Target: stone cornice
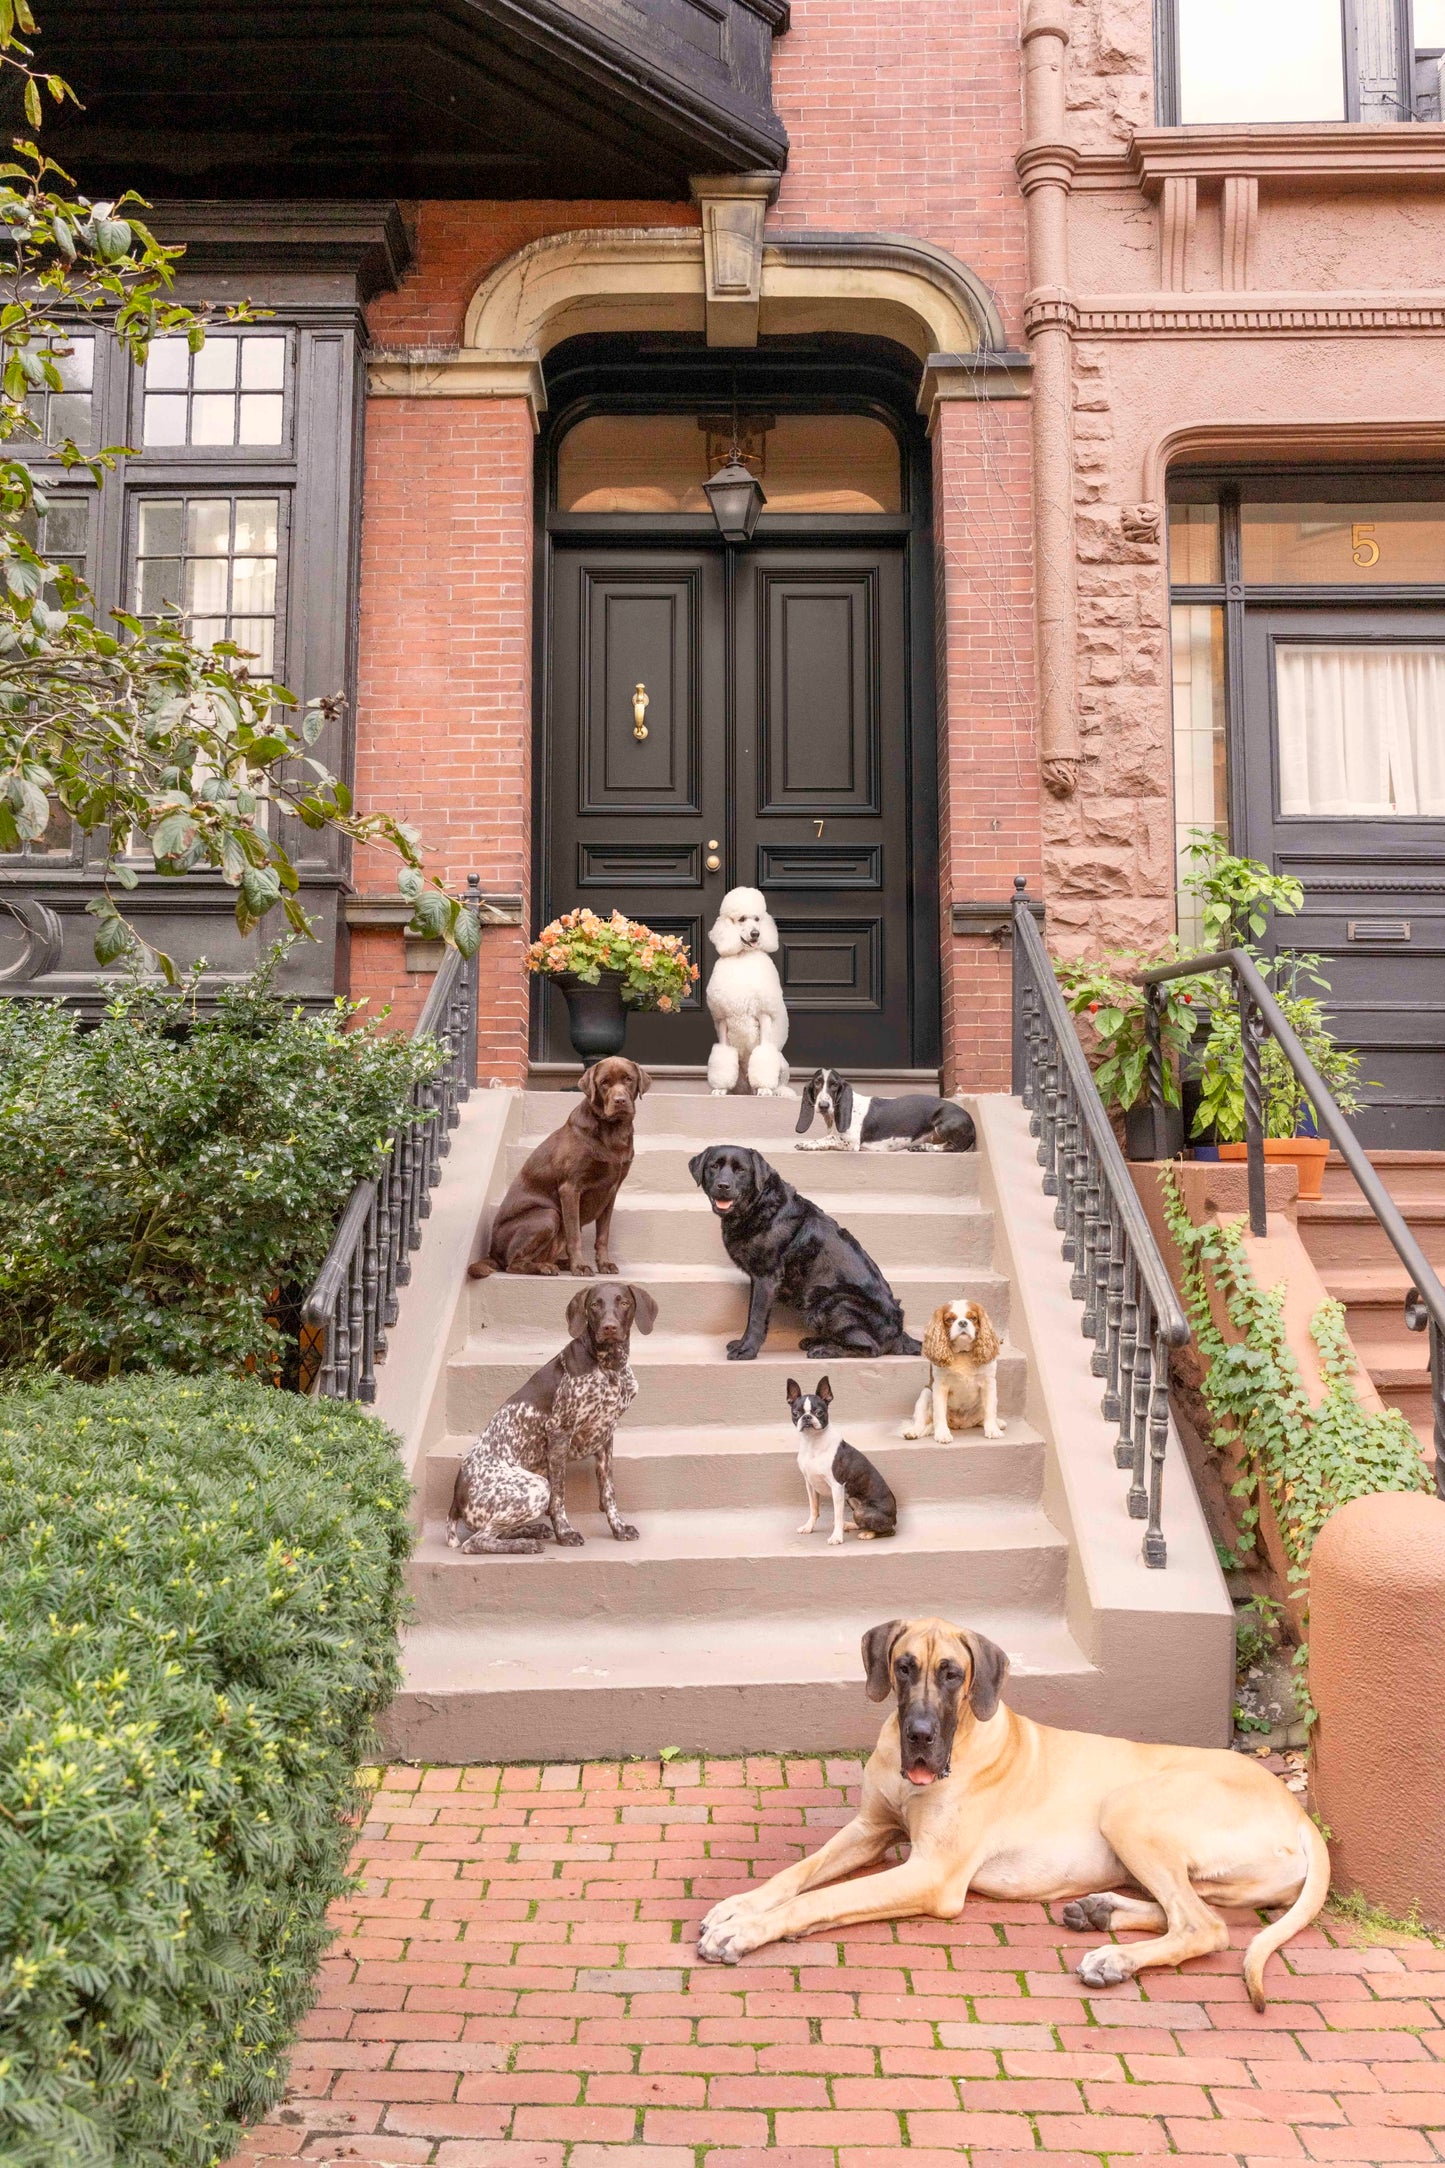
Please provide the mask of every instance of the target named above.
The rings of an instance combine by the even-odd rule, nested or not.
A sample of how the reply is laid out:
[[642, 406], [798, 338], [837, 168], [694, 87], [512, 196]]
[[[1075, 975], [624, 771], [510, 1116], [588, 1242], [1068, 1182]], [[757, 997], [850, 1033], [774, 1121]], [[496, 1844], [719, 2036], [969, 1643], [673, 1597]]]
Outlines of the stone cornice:
[[367, 390], [370, 397], [443, 398], [520, 397], [528, 400], [534, 426], [547, 403], [540, 359], [535, 354], [471, 349], [417, 348], [397, 351], [375, 350], [367, 357]]
[[1168, 176], [1211, 178], [1244, 175], [1279, 183], [1392, 188], [1403, 182], [1445, 187], [1445, 123], [1407, 123], [1367, 126], [1355, 122], [1259, 126], [1186, 127], [1137, 131], [1123, 160], [1084, 160], [1085, 168], [1123, 169], [1150, 198], [1157, 195]]
[[1445, 332], [1445, 292], [1431, 291], [1395, 296], [1384, 293], [1142, 293], [1114, 296], [1079, 296], [1055, 292], [1028, 295], [1023, 316], [1028, 335], [1059, 325], [1085, 337], [1204, 336], [1374, 336]]

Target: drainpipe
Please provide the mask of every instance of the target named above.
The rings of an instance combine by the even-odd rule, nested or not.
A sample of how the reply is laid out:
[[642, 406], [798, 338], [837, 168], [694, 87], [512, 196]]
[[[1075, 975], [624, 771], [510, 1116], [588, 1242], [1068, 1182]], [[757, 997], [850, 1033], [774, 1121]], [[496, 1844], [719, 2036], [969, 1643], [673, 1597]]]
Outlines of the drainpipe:
[[1032, 434], [1040, 760], [1043, 784], [1055, 797], [1069, 797], [1076, 789], [1080, 752], [1076, 700], [1076, 595], [1070, 352], [1072, 303], [1068, 288], [1068, 199], [1078, 154], [1065, 139], [1065, 50], [1069, 41], [1067, 0], [1030, 0], [1022, 36], [1025, 60], [1025, 143], [1016, 163], [1027, 206], [1031, 286], [1025, 302], [1025, 324], [1033, 355]]

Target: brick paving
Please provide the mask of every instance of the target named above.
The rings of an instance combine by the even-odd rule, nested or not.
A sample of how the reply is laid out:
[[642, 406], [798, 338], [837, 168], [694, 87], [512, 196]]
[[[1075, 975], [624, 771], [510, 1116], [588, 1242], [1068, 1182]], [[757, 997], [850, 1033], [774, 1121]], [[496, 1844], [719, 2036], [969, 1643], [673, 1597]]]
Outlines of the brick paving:
[[698, 1965], [692, 1944], [708, 1904], [813, 1849], [848, 1815], [861, 1774], [857, 1760], [755, 1760], [383, 1771], [356, 1848], [359, 1894], [345, 1907], [283, 2101], [232, 2166], [435, 2163], [437, 2168], [609, 2168], [621, 2147], [640, 2147], [639, 2168], [1019, 2168], [1027, 2156], [1060, 2168], [1151, 2153], [1205, 2168], [1237, 2163], [1432, 2163], [1445, 2159], [1445, 1949], [1404, 1937], [1365, 1947], [1337, 1920], [1308, 1930], [1269, 1966], [1270, 2008], [1256, 2017], [1244, 1997], [1237, 1954], [1252, 1925], [1239, 1917], [1230, 1952], [1098, 1993], [1086, 1990], [1071, 1967], [1097, 1936], [1069, 1933], [1041, 1906], [970, 1901], [960, 1921], [885, 1924], [757, 1952], [735, 1970]]

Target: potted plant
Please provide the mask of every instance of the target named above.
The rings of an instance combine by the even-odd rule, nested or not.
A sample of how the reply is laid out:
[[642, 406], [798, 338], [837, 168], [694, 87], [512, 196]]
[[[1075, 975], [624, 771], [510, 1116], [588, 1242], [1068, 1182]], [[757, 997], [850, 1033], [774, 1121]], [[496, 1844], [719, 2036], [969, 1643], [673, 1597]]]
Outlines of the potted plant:
[[[1316, 955], [1303, 954], [1281, 959], [1255, 958], [1284, 1013], [1343, 1113], [1353, 1113], [1360, 1107], [1359, 1054], [1336, 1043], [1321, 995], [1329, 990]], [[1299, 1196], [1306, 1200], [1320, 1198], [1329, 1142], [1318, 1134], [1315, 1111], [1279, 1046], [1267, 1034], [1260, 1046], [1265, 1159], [1292, 1162], [1299, 1170]], [[1240, 1017], [1237, 1004], [1230, 1000], [1215, 1007], [1201, 1052], [1201, 1094], [1195, 1132], [1213, 1128], [1222, 1160], [1247, 1157]]]
[[1106, 1107], [1123, 1115], [1126, 1154], [1137, 1161], [1175, 1158], [1184, 1146], [1184, 1126], [1180, 1074], [1210, 994], [1208, 981], [1191, 979], [1172, 980], [1162, 991], [1160, 1009], [1163, 1109], [1155, 1109], [1150, 1102], [1148, 1076], [1147, 1003], [1135, 973], [1156, 964], [1184, 960], [1176, 942], [1159, 955], [1117, 950], [1101, 962], [1058, 960], [1054, 966], [1071, 1013], [1090, 1027], [1095, 1082]]
[[604, 1056], [620, 1053], [625, 1042], [627, 1011], [634, 1008], [675, 1012], [699, 973], [680, 937], [661, 934], [615, 910], [605, 919], [584, 906], [554, 919], [527, 951], [528, 970], [557, 986], [568, 1006], [570, 1042], [586, 1067]]

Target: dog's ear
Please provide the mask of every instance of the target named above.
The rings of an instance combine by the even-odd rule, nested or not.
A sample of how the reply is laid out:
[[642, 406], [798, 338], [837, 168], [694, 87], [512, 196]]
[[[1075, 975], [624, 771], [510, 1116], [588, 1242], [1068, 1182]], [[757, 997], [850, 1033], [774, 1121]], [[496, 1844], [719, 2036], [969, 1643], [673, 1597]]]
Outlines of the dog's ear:
[[996, 1360], [1000, 1352], [1000, 1341], [991, 1320], [981, 1305], [973, 1304], [976, 1327], [976, 1338], [970, 1353], [975, 1365], [987, 1364]]
[[704, 1175], [707, 1171], [712, 1147], [707, 1147], [691, 1159], [687, 1165], [690, 1176], [698, 1186], [702, 1186]]
[[581, 1093], [588, 1106], [595, 1111], [598, 1104], [599, 1083], [598, 1074], [599, 1064], [595, 1062], [584, 1071], [580, 1084]]
[[633, 1285], [631, 1289], [635, 1307], [635, 1323], [642, 1334], [650, 1335], [657, 1319], [658, 1307], [656, 1300], [647, 1290]]
[[724, 908], [709, 930], [708, 939], [719, 958], [736, 955], [740, 952], [741, 943], [736, 922], [725, 913], [726, 898]]
[[786, 1380], [785, 1394], [790, 1403], [802, 1397], [801, 1389], [797, 1381], [791, 1377]]
[[838, 1092], [835, 1113], [835, 1125], [840, 1135], [846, 1135], [851, 1126], [853, 1110], [854, 1094], [851, 1085], [843, 1081]]
[[649, 1073], [639, 1065], [634, 1063], [635, 1081], [635, 1098], [638, 1100], [650, 1090], [652, 1081]]
[[865, 1670], [865, 1688], [869, 1699], [878, 1702], [886, 1699], [892, 1689], [891, 1658], [894, 1647], [904, 1631], [906, 1622], [895, 1618], [869, 1629], [862, 1637], [862, 1654]]
[[800, 1135], [807, 1131], [812, 1121], [816, 1108], [816, 1100], [821, 1087], [822, 1073], [816, 1071], [803, 1092], [795, 1133]]
[[575, 1339], [581, 1335], [585, 1326], [588, 1299], [591, 1290], [584, 1287], [574, 1294], [569, 1302], [566, 1314], [566, 1321], [570, 1335]]
[[764, 907], [761, 917], [762, 930], [759, 945], [765, 954], [774, 954], [779, 950], [780, 940], [777, 925], [770, 912]]
[[775, 1171], [763, 1154], [754, 1149], [749, 1154], [751, 1165], [752, 1187], [752, 1195], [756, 1196], [760, 1194], [770, 1179], [775, 1179]]
[[936, 1309], [930, 1318], [922, 1340], [922, 1354], [935, 1367], [946, 1369], [953, 1364], [954, 1353], [949, 1335], [950, 1306], [944, 1305]]
[[815, 1397], [820, 1398], [826, 1402], [831, 1404], [832, 1396], [831, 1388], [826, 1374], [819, 1382], [815, 1390]]
[[972, 1631], [964, 1631], [961, 1636], [969, 1650], [972, 1661], [969, 1695], [970, 1706], [976, 1719], [982, 1722], [991, 1719], [998, 1707], [1002, 1687], [1009, 1668], [1009, 1659], [1006, 1652], [988, 1637]]

